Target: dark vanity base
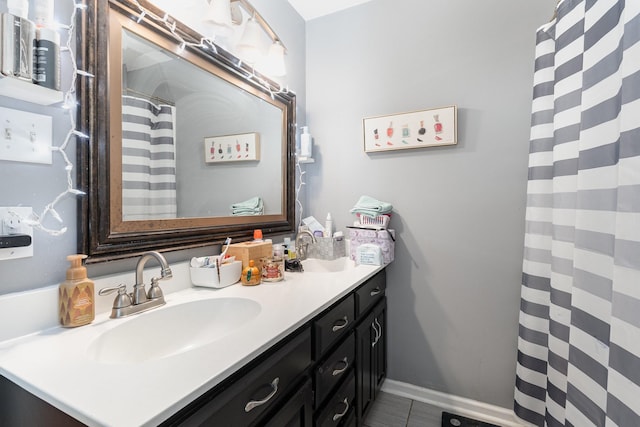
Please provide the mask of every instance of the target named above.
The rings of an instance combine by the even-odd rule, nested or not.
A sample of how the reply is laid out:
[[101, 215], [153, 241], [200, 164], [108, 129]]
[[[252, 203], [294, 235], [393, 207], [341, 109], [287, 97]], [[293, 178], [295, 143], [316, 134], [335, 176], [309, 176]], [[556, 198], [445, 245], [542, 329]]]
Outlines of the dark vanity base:
[[0, 426], [12, 427], [13, 426], [33, 426], [46, 425], [49, 427], [67, 427], [84, 426], [84, 424], [73, 418], [41, 399], [33, 395], [4, 377], [0, 376]]
[[[386, 374], [386, 277], [383, 269], [353, 291], [303, 325], [242, 368], [164, 421], [162, 426], [185, 426], [248, 427], [252, 426], [289, 427], [361, 427]], [[14, 427], [33, 426], [82, 426], [83, 424], [8, 380], [0, 376], [0, 426]]]

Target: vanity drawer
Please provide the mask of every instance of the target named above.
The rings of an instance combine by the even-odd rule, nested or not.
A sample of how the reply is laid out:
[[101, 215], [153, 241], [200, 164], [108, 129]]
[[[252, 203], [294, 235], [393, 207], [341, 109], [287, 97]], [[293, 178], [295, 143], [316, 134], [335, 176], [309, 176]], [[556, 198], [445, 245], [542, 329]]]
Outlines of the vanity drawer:
[[314, 374], [315, 378], [316, 403], [315, 408], [320, 406], [333, 388], [350, 372], [350, 368], [354, 366], [355, 354], [355, 334], [352, 332], [337, 349], [332, 352], [321, 364], [316, 367]]
[[352, 327], [355, 318], [354, 299], [354, 295], [351, 295], [331, 309], [314, 322], [315, 348], [315, 360], [319, 360], [324, 352], [340, 337]]
[[386, 288], [386, 278], [385, 271], [383, 270], [363, 284], [356, 292], [356, 296], [357, 314], [360, 315], [364, 314], [369, 308], [383, 296]]
[[175, 417], [170, 425], [193, 426], [214, 425], [218, 427], [235, 426], [251, 426], [265, 413], [282, 401], [282, 397], [297, 384], [311, 362], [311, 331], [307, 329], [239, 378], [231, 382], [228, 387], [221, 387], [221, 393], [209, 397], [205, 394], [194, 402], [194, 406], [188, 407], [183, 411], [190, 413], [184, 417]]
[[350, 377], [329, 400], [326, 407], [317, 418], [315, 425], [317, 427], [329, 427], [346, 426], [349, 419], [352, 408], [355, 403], [355, 394], [356, 390], [355, 385], [355, 375], [352, 369], [349, 374]]

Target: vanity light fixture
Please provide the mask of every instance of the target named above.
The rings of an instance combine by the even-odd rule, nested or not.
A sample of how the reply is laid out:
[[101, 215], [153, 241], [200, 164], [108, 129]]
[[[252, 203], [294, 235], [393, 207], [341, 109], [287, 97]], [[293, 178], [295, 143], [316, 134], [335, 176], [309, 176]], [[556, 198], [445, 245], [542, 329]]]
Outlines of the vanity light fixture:
[[[176, 21], [166, 13], [163, 17], [142, 6], [139, 0], [131, 0], [138, 9], [138, 15], [132, 18], [139, 23], [145, 19], [164, 25], [179, 44], [179, 49], [190, 47], [200, 48], [206, 50], [210, 49], [217, 53], [217, 47], [212, 38], [203, 37], [199, 40], [193, 40], [176, 30]], [[246, 11], [248, 15], [253, 17], [260, 27], [268, 36], [274, 44], [281, 46], [273, 49], [275, 55], [285, 54], [286, 50], [279, 38], [262, 17], [247, 0], [210, 0], [210, 7], [219, 1], [223, 1], [225, 6], [229, 2], [232, 24], [238, 25], [242, 23], [242, 12], [240, 6]], [[244, 58], [240, 58], [239, 62], [244, 63], [251, 69], [245, 78], [253, 80], [270, 92], [272, 98], [279, 93], [289, 93], [289, 88], [274, 80], [268, 81], [260, 74], [255, 73], [256, 68], [264, 72], [262, 74], [273, 78], [282, 77], [287, 73], [284, 64], [284, 59], [269, 62], [281, 64], [277, 67], [272, 67], [271, 75], [264, 70], [270, 67], [264, 65], [265, 61], [259, 64], [254, 65]], [[209, 13], [207, 19], [211, 21]], [[148, 0], [143, 2], [148, 4]]]
[[[268, 75], [274, 77], [282, 77], [286, 75], [286, 69], [284, 61], [286, 50], [279, 37], [252, 5], [246, 0], [210, 0], [209, 13], [207, 19], [216, 25], [228, 28], [238, 28], [243, 22], [242, 9], [251, 17], [244, 25], [244, 31], [236, 47], [237, 53], [243, 61], [262, 70]], [[265, 50], [261, 41], [264, 32], [272, 41], [267, 54], [262, 54]]]

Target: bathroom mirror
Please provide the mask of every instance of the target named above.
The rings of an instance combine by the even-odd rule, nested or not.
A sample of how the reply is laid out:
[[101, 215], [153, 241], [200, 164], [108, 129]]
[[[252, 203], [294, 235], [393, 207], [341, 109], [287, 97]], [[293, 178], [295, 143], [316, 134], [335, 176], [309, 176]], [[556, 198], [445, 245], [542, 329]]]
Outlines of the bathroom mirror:
[[[78, 65], [96, 76], [78, 81], [78, 127], [91, 138], [89, 144], [78, 146], [78, 182], [88, 197], [81, 199], [78, 226], [79, 250], [89, 256], [88, 263], [128, 257], [147, 250], [176, 250], [218, 243], [230, 236], [237, 241], [250, 238], [254, 229], [259, 228], [265, 233], [288, 233], [294, 230], [295, 95], [289, 92], [281, 93], [274, 83], [243, 65], [234, 57], [221, 49], [184, 44], [178, 39], [199, 44], [203, 37], [171, 17], [168, 25], [152, 17], [164, 17], [165, 13], [146, 1], [112, 0], [90, 1], [78, 24]], [[148, 12], [140, 19], [141, 7]]]

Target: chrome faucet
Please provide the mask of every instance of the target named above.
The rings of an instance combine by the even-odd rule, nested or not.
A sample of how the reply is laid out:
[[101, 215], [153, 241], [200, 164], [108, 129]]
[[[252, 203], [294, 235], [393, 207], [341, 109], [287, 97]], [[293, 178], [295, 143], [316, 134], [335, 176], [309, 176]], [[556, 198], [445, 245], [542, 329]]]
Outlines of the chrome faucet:
[[[126, 293], [126, 285], [122, 285], [104, 288], [99, 291], [99, 295], [107, 295], [115, 291], [119, 292], [113, 303], [111, 318], [117, 318], [126, 316], [155, 308], [165, 304], [164, 296], [158, 282], [172, 277], [172, 272], [164, 256], [155, 251], [150, 251], [143, 254], [136, 264], [136, 278], [132, 293]], [[151, 258], [155, 258], [161, 266], [161, 277], [155, 277], [151, 279], [151, 286], [148, 292], [146, 292], [143, 277], [144, 266]]]
[[304, 234], [309, 236], [312, 244], [316, 243], [316, 239], [314, 235], [309, 230], [303, 229], [304, 230], [299, 230], [295, 240], [296, 257], [301, 260], [307, 259], [308, 243], [303, 245], [302, 244]]

